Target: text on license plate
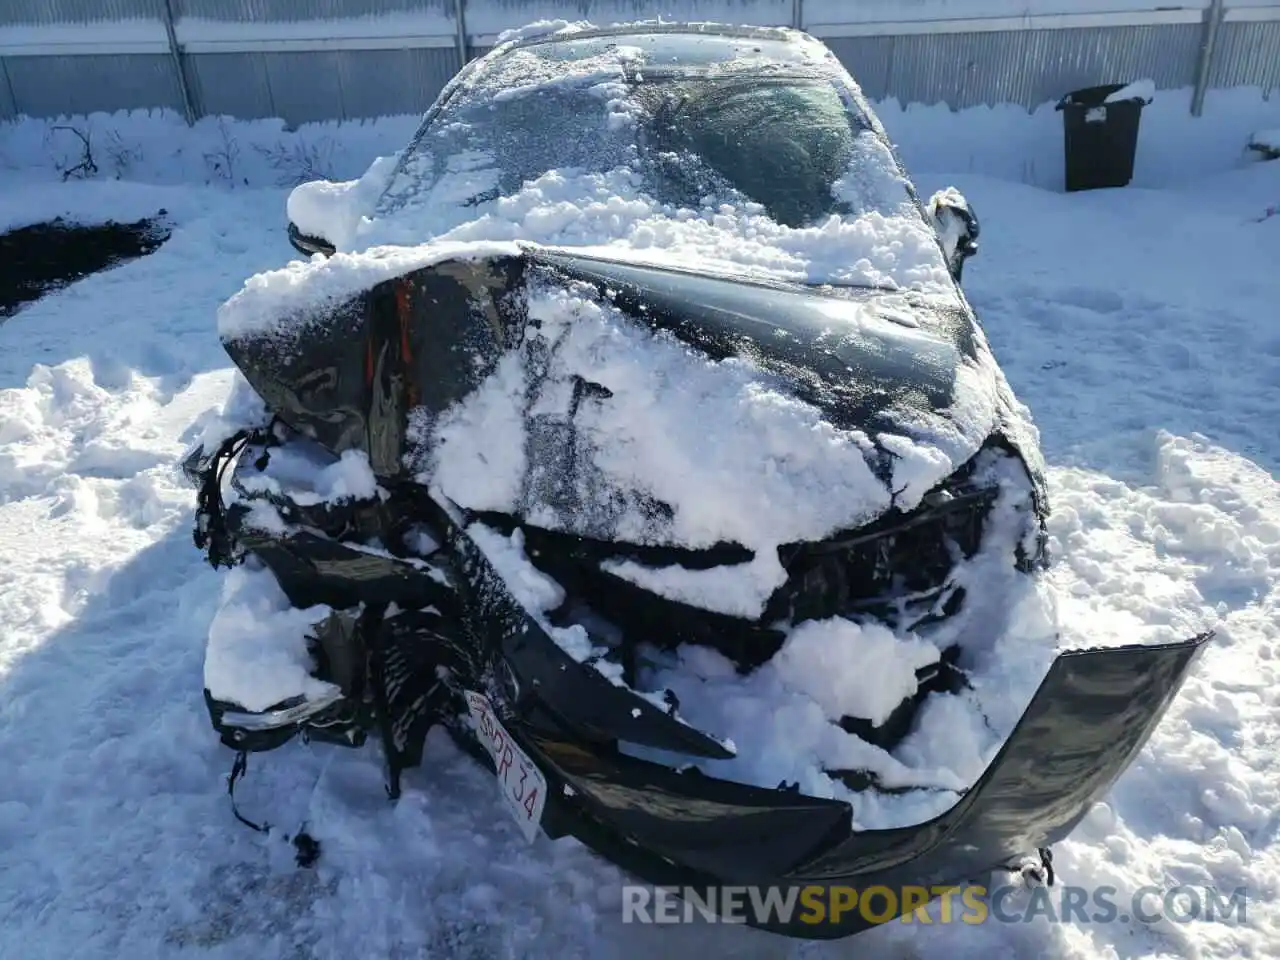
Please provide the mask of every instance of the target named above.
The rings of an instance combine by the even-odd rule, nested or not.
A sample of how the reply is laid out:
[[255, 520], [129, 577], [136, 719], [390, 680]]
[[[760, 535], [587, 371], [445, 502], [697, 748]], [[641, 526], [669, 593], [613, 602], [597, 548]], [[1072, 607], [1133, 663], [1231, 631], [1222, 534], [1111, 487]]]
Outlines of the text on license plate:
[[490, 754], [494, 762], [501, 795], [528, 842], [533, 843], [540, 831], [540, 825], [548, 787], [544, 776], [498, 720], [488, 699], [480, 693], [466, 691], [465, 696], [469, 712], [474, 722], [478, 739]]

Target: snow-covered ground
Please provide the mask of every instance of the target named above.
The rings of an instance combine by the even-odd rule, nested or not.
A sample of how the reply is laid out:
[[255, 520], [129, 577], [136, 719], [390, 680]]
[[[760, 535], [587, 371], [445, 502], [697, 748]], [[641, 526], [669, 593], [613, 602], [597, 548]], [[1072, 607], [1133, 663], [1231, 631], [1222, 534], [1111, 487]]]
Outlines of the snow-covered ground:
[[[925, 193], [954, 182], [982, 217], [982, 253], [966, 268], [965, 283], [1013, 387], [1034, 411], [1049, 461], [1059, 614], [1077, 644], [1178, 639], [1211, 624], [1220, 632], [1151, 742], [1107, 799], [1054, 853], [1062, 882], [1120, 888], [1206, 884], [1251, 891], [1245, 922], [1149, 926], [1069, 924], [895, 925], [837, 945], [803, 945], [740, 928], [622, 926], [618, 874], [569, 841], [525, 847], [487, 775], [436, 738], [397, 806], [385, 802], [376, 752], [295, 745], [252, 761], [238, 795], [245, 808], [287, 828], [306, 817], [326, 851], [316, 871], [296, 871], [289, 848], [238, 826], [225, 803], [228, 752], [215, 742], [200, 695], [205, 641], [223, 583], [190, 544], [192, 493], [175, 469], [176, 456], [228, 394], [232, 370], [216, 339], [214, 311], [249, 275], [292, 259], [283, 229], [284, 192], [263, 128], [206, 127], [207, 141], [186, 146], [186, 173], [164, 175], [164, 157], [185, 148], [157, 134], [132, 162], [141, 181], [56, 183], [33, 124], [0, 130], [0, 158], [23, 169], [0, 173], [0, 228], [53, 216], [137, 218], [165, 208], [176, 229], [158, 253], [46, 296], [0, 327], [0, 957], [550, 957], [828, 957], [863, 951], [875, 957], [1264, 957], [1280, 953], [1280, 483], [1280, 278], [1280, 218], [1257, 218], [1280, 199], [1280, 166], [1239, 159], [1248, 131], [1280, 125], [1275, 103], [1215, 114], [1213, 97], [1200, 129], [1158, 113], [1132, 189], [1066, 196], [1051, 189], [1061, 144], [1042, 115], [983, 110], [976, 123], [1002, 132], [1003, 153], [978, 138], [953, 139], [964, 115], [884, 112]], [[324, 134], [352, 177], [407, 126], [390, 122]], [[239, 143], [236, 176], [224, 177], [228, 128]]]

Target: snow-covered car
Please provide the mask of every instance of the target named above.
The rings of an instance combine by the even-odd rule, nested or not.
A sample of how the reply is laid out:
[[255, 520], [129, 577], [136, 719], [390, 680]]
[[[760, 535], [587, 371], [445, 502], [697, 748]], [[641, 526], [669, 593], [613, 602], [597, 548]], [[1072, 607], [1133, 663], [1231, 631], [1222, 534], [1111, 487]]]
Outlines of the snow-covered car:
[[[380, 738], [395, 796], [401, 769], [420, 763], [426, 730], [440, 724], [495, 774], [500, 794], [526, 837], [571, 835], [634, 874], [655, 883], [839, 888], [956, 884], [1037, 857], [1074, 827], [1145, 743], [1204, 641], [1061, 653], [989, 765], [971, 772], [923, 744], [926, 732], [979, 757], [984, 702], [968, 681], [1021, 641], [1010, 612], [1036, 595], [1048, 509], [1037, 432], [1002, 373], [957, 280], [977, 225], [958, 193], [921, 204], [860, 88], [823, 45], [796, 31], [654, 24], [602, 29], [575, 26], [507, 41], [466, 68], [438, 98], [409, 147], [350, 183], [299, 186], [288, 201], [292, 238], [311, 258], [251, 279], [219, 312], [219, 335], [242, 376], [221, 422], [185, 460], [200, 497], [195, 541], [216, 565], [234, 566], [209, 637], [204, 690], [215, 728], [239, 758], [304, 735], [354, 744]], [[852, 910], [819, 922], [755, 915], [750, 922], [800, 937], [842, 937], [888, 918]]]

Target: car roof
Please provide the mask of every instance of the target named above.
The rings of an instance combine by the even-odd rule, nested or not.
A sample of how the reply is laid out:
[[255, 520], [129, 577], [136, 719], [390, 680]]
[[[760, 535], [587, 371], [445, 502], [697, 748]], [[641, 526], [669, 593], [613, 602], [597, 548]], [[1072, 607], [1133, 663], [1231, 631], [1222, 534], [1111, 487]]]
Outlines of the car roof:
[[644, 51], [647, 69], [660, 68], [665, 64], [691, 67], [708, 66], [748, 54], [758, 63], [763, 60], [774, 65], [813, 69], [816, 58], [826, 58], [827, 51], [818, 41], [804, 33], [787, 28], [742, 26], [707, 23], [667, 23], [655, 21], [576, 29], [536, 35], [514, 41], [505, 52], [528, 51], [544, 57], [570, 62], [590, 58], [610, 47], [633, 46]]

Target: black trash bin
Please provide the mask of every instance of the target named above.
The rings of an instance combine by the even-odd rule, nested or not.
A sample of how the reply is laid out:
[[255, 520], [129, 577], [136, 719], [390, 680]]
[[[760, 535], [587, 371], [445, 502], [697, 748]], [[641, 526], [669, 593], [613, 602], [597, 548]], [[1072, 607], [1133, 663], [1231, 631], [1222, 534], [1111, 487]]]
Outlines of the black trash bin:
[[1138, 93], [1130, 98], [1107, 102], [1108, 97], [1126, 88], [1130, 84], [1109, 84], [1078, 90], [1064, 96], [1055, 107], [1064, 114], [1065, 184], [1067, 192], [1126, 186], [1132, 180], [1141, 110], [1152, 101]]

